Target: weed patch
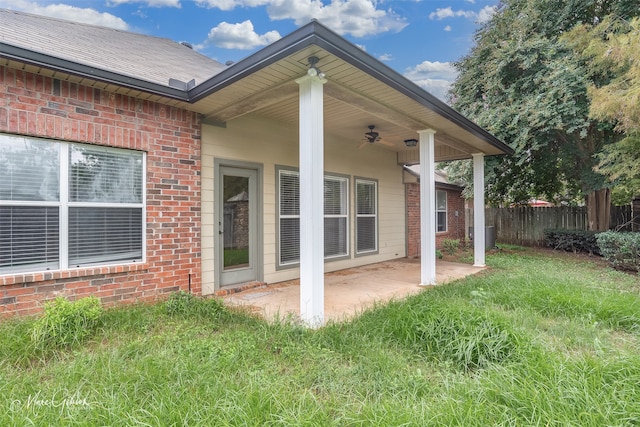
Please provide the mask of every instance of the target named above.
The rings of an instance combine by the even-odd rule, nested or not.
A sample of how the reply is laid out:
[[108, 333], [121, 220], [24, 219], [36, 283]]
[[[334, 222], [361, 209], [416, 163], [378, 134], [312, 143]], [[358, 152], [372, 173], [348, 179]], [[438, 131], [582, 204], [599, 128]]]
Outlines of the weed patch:
[[45, 304], [44, 313], [32, 326], [31, 337], [34, 344], [39, 349], [62, 347], [80, 343], [92, 334], [97, 326], [103, 311], [99, 301], [96, 297], [91, 296], [72, 302], [63, 297], [59, 297]]
[[494, 316], [489, 316], [479, 310], [447, 306], [431, 306], [416, 326], [416, 337], [419, 343], [418, 347], [431, 357], [453, 364], [456, 368], [468, 371], [485, 368], [494, 363], [513, 361], [523, 340], [516, 335], [506, 323], [499, 320]]
[[226, 313], [226, 309], [221, 300], [213, 298], [209, 299], [198, 297], [184, 291], [180, 291], [170, 295], [164, 304], [166, 313], [171, 316], [204, 316], [214, 318], [219, 317]]

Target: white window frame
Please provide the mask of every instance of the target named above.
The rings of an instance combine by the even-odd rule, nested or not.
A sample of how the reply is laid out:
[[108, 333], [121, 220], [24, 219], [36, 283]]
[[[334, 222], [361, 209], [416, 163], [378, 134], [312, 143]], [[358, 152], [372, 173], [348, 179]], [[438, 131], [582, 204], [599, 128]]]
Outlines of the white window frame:
[[[142, 177], [142, 188], [141, 203], [71, 202], [69, 192], [69, 172], [70, 168], [69, 155], [72, 145], [83, 146], [90, 146], [92, 150], [102, 150], [106, 152], [139, 153], [138, 151], [111, 147], [106, 147], [70, 142], [27, 137], [0, 133], [0, 144], [4, 138], [15, 138], [46, 141], [57, 145], [59, 156], [59, 196], [58, 201], [22, 201], [0, 200], [0, 206], [58, 207], [59, 212], [58, 245], [59, 243], [58, 268], [39, 268], [39, 263], [24, 269], [10, 268], [6, 272], [0, 271], [0, 275], [9, 275], [42, 272], [61, 271], [80, 268], [90, 268], [98, 266], [104, 266], [128, 264], [134, 262], [146, 262], [146, 153], [142, 152]], [[128, 208], [141, 209], [141, 257], [134, 256], [130, 261], [125, 262], [121, 261], [88, 263], [78, 267], [69, 265], [69, 208], [83, 208], [84, 207], [120, 208]]]
[[[447, 191], [443, 190], [436, 190], [436, 229], [436, 233], [446, 233], [448, 230], [448, 195]], [[444, 213], [444, 230], [439, 230], [439, 224], [438, 220], [439, 216], [438, 213]], [[439, 196], [444, 196], [444, 209], [438, 209], [439, 203], [438, 204]]]
[[[378, 181], [374, 179], [360, 178], [356, 177], [354, 181], [355, 191], [354, 189], [355, 197], [355, 222], [356, 256], [377, 254], [379, 249], [379, 235], [378, 228], [379, 220], [378, 216], [379, 212], [378, 197], [379, 199], [378, 185]], [[358, 220], [361, 218], [374, 218], [374, 238], [375, 248], [358, 251]], [[371, 213], [364, 214], [358, 212], [358, 184], [372, 185], [374, 189], [373, 193], [375, 197], [374, 205], [375, 212], [371, 214]]]
[[[281, 166], [276, 166], [276, 210], [277, 218], [276, 220], [277, 232], [276, 266], [278, 269], [295, 267], [299, 266], [299, 259], [292, 261], [282, 262], [282, 236], [280, 223], [282, 219], [300, 219], [300, 214], [282, 214], [280, 201], [281, 197], [281, 181], [280, 177], [284, 174], [299, 177], [299, 169]], [[345, 253], [330, 255], [324, 257], [325, 261], [332, 261], [349, 258], [350, 256], [350, 233], [349, 229], [350, 223], [349, 214], [350, 210], [349, 203], [350, 198], [349, 193], [349, 183], [350, 177], [343, 175], [325, 173], [324, 178], [325, 181], [330, 180], [337, 181], [342, 183], [341, 187], [344, 192], [341, 197], [341, 203], [344, 203], [343, 214], [324, 214], [324, 219], [333, 218], [345, 218], [346, 227], [344, 239]]]

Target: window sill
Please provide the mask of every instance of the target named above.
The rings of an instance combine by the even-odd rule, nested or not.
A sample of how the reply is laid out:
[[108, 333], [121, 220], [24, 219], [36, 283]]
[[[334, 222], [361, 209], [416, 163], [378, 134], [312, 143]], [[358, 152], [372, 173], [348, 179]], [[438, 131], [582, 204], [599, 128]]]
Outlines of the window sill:
[[148, 270], [148, 263], [134, 263], [132, 264], [124, 264], [96, 267], [92, 267], [72, 269], [61, 271], [50, 271], [31, 273], [23, 273], [0, 275], [0, 286], [19, 284], [27, 284], [53, 280], [114, 274], [121, 273], [126, 273]]

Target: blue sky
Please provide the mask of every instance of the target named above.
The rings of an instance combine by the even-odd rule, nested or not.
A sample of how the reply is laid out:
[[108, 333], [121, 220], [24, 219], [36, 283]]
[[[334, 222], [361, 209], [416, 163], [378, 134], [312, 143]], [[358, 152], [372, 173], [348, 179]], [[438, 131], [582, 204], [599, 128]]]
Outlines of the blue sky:
[[499, 0], [379, 0], [129, 0], [0, 0], [0, 7], [115, 28], [191, 43], [198, 51], [221, 62], [237, 61], [295, 30], [314, 18], [437, 96], [444, 98], [448, 86], [456, 77], [451, 63], [465, 55], [472, 46], [474, 30], [494, 13]]

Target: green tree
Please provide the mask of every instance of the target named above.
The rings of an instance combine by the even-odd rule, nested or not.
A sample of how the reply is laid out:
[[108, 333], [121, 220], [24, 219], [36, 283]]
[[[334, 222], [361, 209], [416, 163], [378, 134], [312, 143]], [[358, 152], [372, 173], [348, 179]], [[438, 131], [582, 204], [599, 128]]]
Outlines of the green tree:
[[487, 199], [493, 203], [522, 203], [539, 196], [553, 200], [583, 197], [589, 209], [590, 229], [607, 229], [609, 222], [609, 184], [604, 177], [593, 170], [596, 163], [594, 155], [619, 138], [611, 120], [591, 118], [588, 89], [593, 82], [609, 81], [611, 74], [589, 67], [585, 57], [561, 36], [577, 25], [595, 26], [606, 16], [613, 13], [624, 16], [640, 13], [637, 1], [575, 0], [505, 0], [491, 20], [476, 33], [476, 43], [470, 54], [457, 63], [459, 76], [452, 88], [452, 103], [459, 111], [473, 119], [510, 145], [515, 151], [514, 155], [486, 159]]
[[633, 196], [640, 195], [640, 63], [638, 59], [638, 49], [640, 45], [640, 19], [636, 18], [629, 22], [617, 16], [609, 16], [597, 27], [578, 26], [564, 37], [581, 53], [595, 72], [612, 74], [614, 76], [604, 84], [598, 85], [597, 81], [589, 85], [588, 92], [591, 99], [590, 114], [593, 119], [614, 121], [616, 130], [625, 136], [621, 141], [607, 146], [597, 155], [598, 163], [594, 169], [615, 183], [613, 198], [620, 203], [628, 203]]

